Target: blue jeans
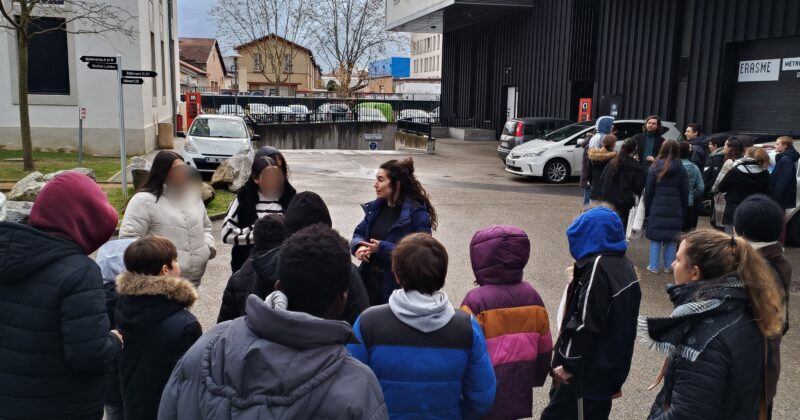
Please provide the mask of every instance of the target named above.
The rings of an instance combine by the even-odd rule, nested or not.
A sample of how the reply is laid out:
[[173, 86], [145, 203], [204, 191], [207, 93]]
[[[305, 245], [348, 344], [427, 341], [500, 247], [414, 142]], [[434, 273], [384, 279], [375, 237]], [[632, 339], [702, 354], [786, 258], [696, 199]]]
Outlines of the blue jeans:
[[589, 205], [590, 203], [590, 197], [589, 199], [590, 192], [590, 188], [583, 188], [584, 193], [583, 194], [583, 205], [584, 207]]
[[654, 271], [658, 271], [662, 268], [659, 264], [663, 254], [663, 269], [670, 269], [676, 257], [677, 249], [677, 242], [673, 241], [668, 242], [650, 241], [650, 259], [649, 268]]

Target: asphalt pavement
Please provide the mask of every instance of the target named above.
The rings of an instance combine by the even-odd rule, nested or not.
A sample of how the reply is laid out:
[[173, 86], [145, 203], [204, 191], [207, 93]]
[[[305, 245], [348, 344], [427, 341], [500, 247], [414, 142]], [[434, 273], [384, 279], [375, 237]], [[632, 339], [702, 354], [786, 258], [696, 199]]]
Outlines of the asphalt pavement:
[[[555, 332], [555, 313], [568, 277], [565, 271], [572, 263], [564, 231], [581, 210], [581, 191], [576, 184], [550, 185], [537, 180], [520, 178], [504, 172], [501, 161], [494, 154], [495, 142], [462, 142], [454, 140], [439, 140], [436, 154], [350, 151], [285, 151], [292, 183], [300, 191], [309, 190], [319, 193], [330, 208], [335, 229], [348, 239], [363, 216], [360, 204], [374, 199], [372, 180], [379, 165], [386, 160], [411, 156], [415, 159], [417, 174], [428, 191], [439, 216], [439, 228], [434, 234], [448, 249], [450, 263], [445, 290], [454, 304], [458, 305], [474, 284], [469, 258], [468, 243], [476, 230], [495, 224], [511, 224], [523, 228], [531, 238], [532, 250], [524, 278], [540, 292], [550, 316], [551, 331]], [[664, 359], [661, 355], [637, 343], [631, 372], [620, 399], [614, 402], [611, 419], [641, 419], [646, 417], [657, 390], [647, 390], [660, 371]], [[222, 293], [230, 273], [230, 247], [218, 241], [218, 256], [210, 262], [200, 290], [200, 298], [193, 310], [206, 330], [215, 324]], [[795, 327], [783, 338], [783, 367], [774, 414], [776, 419], [795, 418], [800, 410], [800, 400], [793, 398], [800, 376], [800, 338]], [[648, 254], [647, 241], [632, 242], [629, 253], [641, 277], [642, 298], [641, 314], [665, 316], [673, 310], [664, 287], [672, 281], [671, 275], [653, 275], [644, 269]], [[538, 417], [547, 402], [548, 382], [545, 387], [534, 389], [534, 418]], [[800, 249], [787, 249], [787, 255], [793, 266], [795, 283], [800, 282]], [[214, 233], [218, 239], [222, 222], [214, 222]], [[795, 293], [792, 297], [793, 309], [800, 303]], [[707, 219], [701, 219], [701, 225], [707, 225]]]

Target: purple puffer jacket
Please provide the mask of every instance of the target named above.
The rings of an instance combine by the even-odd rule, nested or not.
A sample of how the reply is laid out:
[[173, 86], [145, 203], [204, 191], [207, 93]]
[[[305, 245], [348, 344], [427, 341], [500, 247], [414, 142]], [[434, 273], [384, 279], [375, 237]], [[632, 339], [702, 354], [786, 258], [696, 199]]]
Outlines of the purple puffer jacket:
[[479, 287], [469, 292], [462, 303], [462, 309], [473, 314], [483, 329], [497, 380], [497, 391], [494, 406], [485, 418], [501, 419], [532, 417], [532, 388], [543, 385], [548, 374], [551, 358], [552, 342], [547, 311], [540, 296], [532, 286], [523, 280], [523, 270], [528, 261], [530, 250], [530, 242], [526, 233], [517, 227], [509, 226], [493, 226], [477, 232], [471, 241], [470, 248], [472, 266]]

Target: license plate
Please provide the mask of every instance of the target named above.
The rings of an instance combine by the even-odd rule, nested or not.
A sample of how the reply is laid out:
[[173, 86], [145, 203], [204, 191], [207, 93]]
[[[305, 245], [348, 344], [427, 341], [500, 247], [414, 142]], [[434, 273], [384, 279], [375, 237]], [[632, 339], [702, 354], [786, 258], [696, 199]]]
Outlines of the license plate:
[[509, 145], [508, 142], [504, 141], [499, 145], [504, 148], [508, 148]]
[[205, 159], [206, 163], [222, 163], [224, 160], [224, 158], [214, 157], [208, 157], [206, 158]]

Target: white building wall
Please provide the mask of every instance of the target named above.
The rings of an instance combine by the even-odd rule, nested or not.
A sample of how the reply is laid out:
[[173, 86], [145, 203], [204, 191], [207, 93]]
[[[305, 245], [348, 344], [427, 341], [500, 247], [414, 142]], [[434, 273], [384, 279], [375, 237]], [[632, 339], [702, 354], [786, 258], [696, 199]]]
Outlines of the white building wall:
[[[155, 33], [156, 57], [155, 71], [159, 73], [155, 79], [145, 79], [144, 85], [123, 85], [127, 150], [129, 155], [144, 153], [155, 148], [159, 123], [172, 123], [171, 89], [177, 87], [177, 75], [172, 85], [168, 79], [162, 84], [162, 77], [170, 77], [169, 31], [173, 31], [175, 58], [174, 62], [177, 66], [176, 10], [174, 1], [162, 0], [106, 0], [129, 11], [135, 18], [134, 29], [137, 33], [135, 39], [130, 40], [113, 33], [102, 35], [67, 35], [70, 63], [70, 95], [29, 95], [33, 148], [44, 150], [76, 150], [78, 139], [78, 111], [81, 106], [87, 109], [87, 118], [83, 124], [84, 151], [89, 154], [108, 155], [119, 155], [119, 114], [116, 71], [91, 70], [79, 58], [84, 55], [105, 56], [122, 55], [124, 70], [151, 70], [150, 32]], [[19, 111], [17, 93], [16, 40], [6, 31], [0, 31], [0, 148], [20, 149]], [[167, 6], [173, 5], [173, 26], [169, 27]], [[152, 83], [156, 84], [157, 94], [154, 99], [152, 92]], [[165, 52], [161, 52], [162, 38]], [[162, 129], [173, 130], [162, 124]]]
[[426, 78], [441, 79], [442, 50], [442, 44], [443, 36], [439, 33], [418, 33], [412, 34], [411, 55], [411, 78]]

